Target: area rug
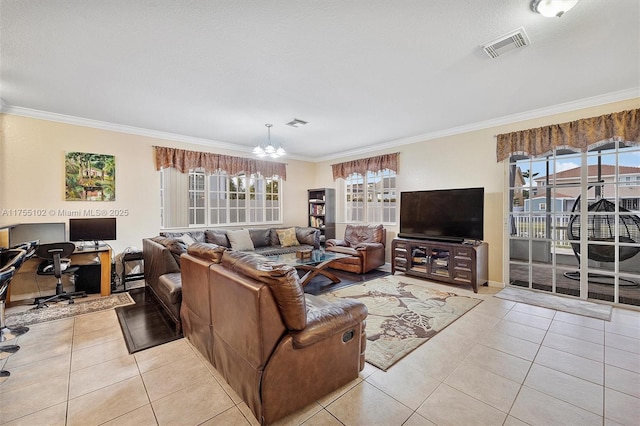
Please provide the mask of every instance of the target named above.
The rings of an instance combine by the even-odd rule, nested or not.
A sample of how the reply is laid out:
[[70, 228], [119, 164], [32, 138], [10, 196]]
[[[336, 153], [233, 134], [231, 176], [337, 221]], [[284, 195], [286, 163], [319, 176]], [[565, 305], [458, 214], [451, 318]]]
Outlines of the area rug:
[[351, 286], [321, 295], [325, 300], [334, 300], [338, 298], [349, 298], [359, 300], [367, 306], [369, 312], [366, 322], [367, 345], [365, 355], [365, 361], [385, 371], [405, 356], [427, 341], [481, 302], [481, 300], [429, 288], [425, 284], [417, 283], [402, 276], [394, 276], [390, 275], [360, 284]]
[[74, 303], [70, 304], [63, 302], [52, 304], [48, 307], [37, 309], [33, 308], [23, 312], [8, 314], [5, 316], [7, 327], [25, 326], [38, 323], [46, 322], [88, 313], [115, 308], [115, 307], [133, 304], [135, 303], [128, 293], [117, 293], [109, 296], [86, 300], [78, 299], [74, 299]]
[[530, 290], [511, 287], [506, 287], [494, 296], [500, 298], [527, 304], [556, 310], [609, 321], [610, 321], [612, 312], [612, 307], [591, 302], [550, 294]]

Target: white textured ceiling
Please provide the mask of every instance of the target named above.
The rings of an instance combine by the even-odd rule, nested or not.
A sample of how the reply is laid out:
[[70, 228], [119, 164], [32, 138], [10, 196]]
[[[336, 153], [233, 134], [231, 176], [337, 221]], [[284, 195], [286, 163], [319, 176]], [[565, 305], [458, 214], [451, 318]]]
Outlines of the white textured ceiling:
[[[640, 97], [640, 2], [636, 0], [583, 0], [561, 18], [546, 18], [530, 11], [530, 0], [415, 0], [390, 1], [371, 0], [275, 1], [253, 0], [0, 0], [0, 95], [7, 111], [42, 111], [178, 135], [222, 147], [236, 146], [245, 152], [266, 138], [265, 123], [273, 123], [272, 140], [283, 144], [292, 156], [316, 160], [447, 132], [477, 124], [596, 99]], [[523, 26], [532, 44], [491, 60], [482, 50], [480, 44]], [[284, 124], [295, 117], [310, 122], [303, 128], [290, 128]]]

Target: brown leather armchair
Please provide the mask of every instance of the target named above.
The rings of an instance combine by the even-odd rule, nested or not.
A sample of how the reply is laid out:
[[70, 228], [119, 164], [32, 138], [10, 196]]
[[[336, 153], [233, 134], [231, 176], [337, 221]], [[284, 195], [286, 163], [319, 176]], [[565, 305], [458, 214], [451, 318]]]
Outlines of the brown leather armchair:
[[345, 235], [344, 239], [328, 239], [325, 244], [326, 251], [342, 253], [351, 255], [351, 257], [342, 258], [331, 263], [330, 267], [350, 272], [362, 274], [385, 264], [386, 229], [381, 225], [356, 225], [348, 224], [345, 230]]

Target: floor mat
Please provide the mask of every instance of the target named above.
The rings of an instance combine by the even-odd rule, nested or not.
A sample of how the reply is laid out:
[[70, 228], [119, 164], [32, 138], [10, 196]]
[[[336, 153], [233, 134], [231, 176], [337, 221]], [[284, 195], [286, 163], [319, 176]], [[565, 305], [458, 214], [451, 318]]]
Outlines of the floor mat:
[[524, 289], [520, 289], [512, 287], [506, 287], [494, 296], [499, 298], [552, 309], [556, 310], [604, 320], [610, 321], [612, 310], [611, 306], [550, 294]]
[[133, 305], [134, 301], [127, 292], [93, 299], [78, 298], [74, 299], [74, 303], [70, 304], [66, 301], [57, 302], [50, 302], [48, 307], [42, 308], [32, 308], [26, 311], [6, 315], [6, 327], [12, 327], [25, 326], [38, 323], [56, 320], [69, 317], [95, 312], [103, 310], [116, 308], [123, 305]]
[[143, 287], [130, 290], [129, 293], [136, 303], [125, 307], [116, 308], [116, 312], [125, 340], [129, 353], [133, 353], [172, 341], [183, 337], [182, 333], [176, 333], [174, 323], [159, 303], [147, 288]]

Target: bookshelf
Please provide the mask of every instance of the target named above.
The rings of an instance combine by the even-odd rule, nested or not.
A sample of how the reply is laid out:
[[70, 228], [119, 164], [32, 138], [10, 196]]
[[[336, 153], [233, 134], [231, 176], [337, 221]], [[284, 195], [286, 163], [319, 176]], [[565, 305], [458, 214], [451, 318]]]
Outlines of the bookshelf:
[[327, 239], [335, 238], [335, 190], [331, 188], [321, 188], [317, 189], [308, 189], [308, 226], [316, 228], [321, 231], [320, 241], [322, 246]]

